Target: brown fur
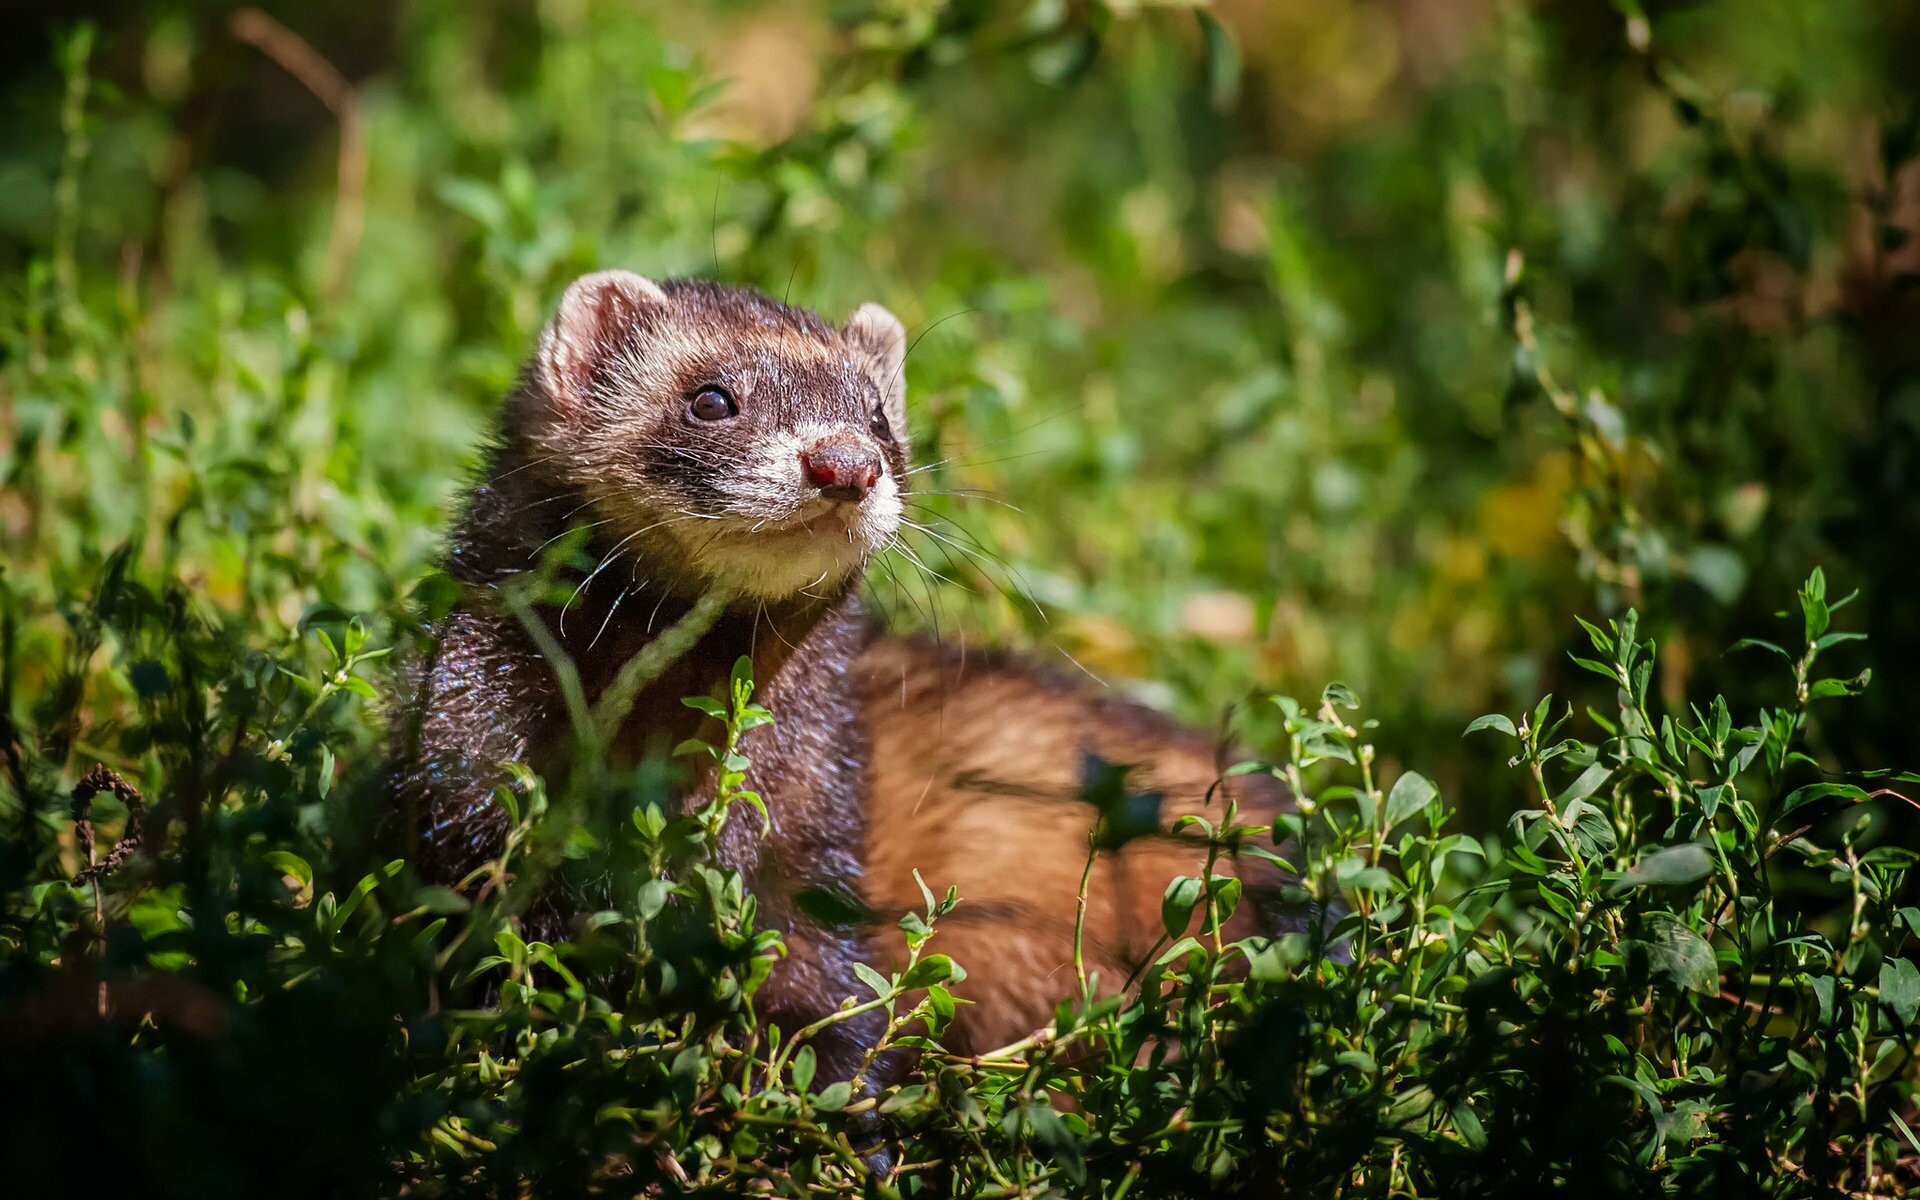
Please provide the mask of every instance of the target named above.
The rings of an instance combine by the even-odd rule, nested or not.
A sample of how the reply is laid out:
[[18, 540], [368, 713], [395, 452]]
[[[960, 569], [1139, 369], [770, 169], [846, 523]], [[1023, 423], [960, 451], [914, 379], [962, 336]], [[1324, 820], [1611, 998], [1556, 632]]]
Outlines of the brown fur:
[[[863, 871], [869, 904], [885, 915], [924, 905], [913, 875], [915, 868], [937, 895], [957, 887], [961, 905], [939, 923], [930, 952], [946, 953], [970, 972], [958, 993], [968, 1000], [946, 1038], [949, 1049], [972, 1054], [1019, 1039], [1049, 1021], [1056, 1002], [1075, 993], [1073, 942], [1078, 893], [1096, 810], [1080, 798], [1086, 756], [1137, 766], [1128, 779], [1129, 791], [1162, 792], [1161, 830], [1186, 813], [1221, 822], [1229, 796], [1238, 804], [1240, 824], [1269, 823], [1285, 796], [1271, 777], [1245, 776], [1219, 781], [1223, 765], [1217, 741], [1143, 708], [1009, 656], [898, 638], [879, 641], [860, 657], [855, 677], [871, 743], [869, 821]], [[1144, 961], [1164, 933], [1160, 900], [1174, 876], [1204, 876], [1209, 852], [1202, 836], [1140, 837], [1097, 857], [1089, 883], [1082, 948], [1085, 965], [1111, 993]], [[1224, 933], [1243, 938], [1273, 920], [1279, 880], [1268, 863], [1223, 857], [1213, 867], [1219, 874], [1241, 874], [1249, 894]]]

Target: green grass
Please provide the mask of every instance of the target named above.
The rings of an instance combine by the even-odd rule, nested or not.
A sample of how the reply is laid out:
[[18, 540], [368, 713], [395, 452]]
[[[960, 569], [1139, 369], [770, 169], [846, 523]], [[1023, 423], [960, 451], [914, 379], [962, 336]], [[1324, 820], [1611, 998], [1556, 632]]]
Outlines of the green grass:
[[[9, 1172], [25, 1192], [80, 1185], [182, 1195], [867, 1190], [952, 1179], [959, 1194], [1189, 1195], [1888, 1194], [1913, 1187], [1916, 1142], [1911, 767], [1920, 628], [1905, 550], [1920, 532], [1914, 163], [1920, 119], [1907, 75], [1920, 27], [1900, 10], [1806, 4], [1461, 6], [1438, 31], [1371, 5], [1113, 7], [468, 5], [420, 1], [399, 10], [281, 14], [356, 86], [339, 96], [264, 25], [182, 3], [16, 42], [0, 179], [0, 1074]], [[805, 1045], [772, 1045], [749, 1011], [773, 941], [689, 832], [727, 817], [638, 809], [630, 849], [647, 870], [596, 935], [646, 958], [640, 988], [618, 993], [573, 969], [595, 948], [525, 943], [509, 888], [474, 904], [369, 857], [388, 650], [433, 596], [437, 537], [495, 405], [568, 278], [607, 264], [749, 282], [836, 316], [879, 299], [913, 328], [909, 397], [930, 533], [876, 568], [869, 591], [892, 624], [1028, 647], [1207, 725], [1232, 703], [1248, 744], [1307, 801], [1279, 830], [1213, 831], [1288, 856], [1306, 894], [1345, 902], [1350, 965], [1303, 936], [1225, 944], [1208, 931], [1234, 886], [1198, 879], [1169, 889], [1167, 953], [1124, 1007], [1065, 984], [1052, 1033], [979, 1063], [935, 1052], [877, 1101], [812, 1086]], [[968, 985], [938, 953], [942, 896], [908, 921], [925, 953], [860, 1001], [939, 1023]], [[75, 879], [126, 830], [123, 797], [71, 798], [96, 763], [122, 774], [150, 804], [140, 845], [95, 881]], [[909, 1174], [873, 1181], [846, 1139], [869, 1104], [883, 1110]], [[528, 779], [516, 796], [525, 849], [573, 802]], [[649, 935], [689, 920], [722, 931], [718, 950]]]

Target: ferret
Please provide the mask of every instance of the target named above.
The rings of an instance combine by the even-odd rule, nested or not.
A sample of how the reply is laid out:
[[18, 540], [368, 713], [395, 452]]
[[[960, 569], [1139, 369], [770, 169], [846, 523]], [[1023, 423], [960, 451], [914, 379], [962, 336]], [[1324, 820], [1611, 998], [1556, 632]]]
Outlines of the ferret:
[[[948, 1035], [954, 1048], [974, 1052], [1031, 1033], [1072, 990], [1072, 928], [1094, 811], [1077, 797], [1087, 757], [1140, 765], [1131, 786], [1163, 793], [1162, 828], [1187, 811], [1219, 818], [1224, 794], [1235, 796], [1245, 823], [1267, 823], [1286, 801], [1270, 778], [1219, 779], [1212, 739], [1021, 661], [873, 631], [858, 595], [864, 566], [900, 533], [909, 474], [902, 324], [880, 305], [862, 305], [842, 326], [745, 288], [608, 271], [572, 283], [502, 412], [495, 444], [450, 541], [444, 567], [478, 597], [537, 565], [543, 547], [584, 526], [595, 568], [579, 574], [569, 601], [537, 611], [549, 638], [572, 659], [590, 703], [630, 658], [716, 588], [728, 599], [715, 625], [640, 692], [612, 748], [628, 762], [717, 729], [681, 697], [722, 694], [736, 658], [751, 657], [757, 694], [776, 720], [744, 736], [750, 784], [769, 804], [772, 834], [736, 814], [717, 852], [722, 865], [741, 870], [759, 903], [759, 924], [783, 930], [789, 950], [761, 991], [760, 1013], [789, 1032], [864, 994], [853, 964], [896, 961], [899, 913], [922, 906], [914, 869], [933, 887], [958, 886], [961, 906], [940, 923], [934, 947], [970, 970], [959, 994], [972, 1001]], [[561, 773], [570, 743], [566, 699], [535, 637], [498, 606], [466, 602], [430, 630], [434, 651], [409, 667], [410, 701], [394, 752], [393, 809], [427, 878], [451, 884], [500, 854], [509, 824], [493, 793], [513, 761]], [[1207, 848], [1194, 837], [1145, 836], [1099, 858], [1090, 884], [1083, 951], [1088, 966], [1115, 987], [1155, 943], [1167, 880], [1204, 872]], [[817, 1046], [821, 1080], [854, 1077], [881, 1028], [878, 1014], [832, 1026]], [[1230, 936], [1273, 925], [1277, 884], [1263, 864], [1221, 860], [1216, 871], [1242, 874], [1249, 889]], [[877, 918], [867, 930], [823, 923], [795, 901], [813, 888], [858, 897]], [[684, 782], [678, 801], [691, 808], [713, 797], [710, 773]]]
[[[536, 612], [550, 639], [573, 660], [587, 701], [596, 700], [633, 656], [715, 589], [728, 599], [715, 624], [639, 693], [611, 749], [633, 763], [698, 735], [717, 741], [719, 725], [681, 703], [684, 696], [723, 695], [735, 660], [751, 657], [757, 700], [778, 715], [773, 724], [747, 731], [739, 749], [752, 760], [751, 786], [770, 799], [771, 836], [751, 814], [734, 813], [716, 850], [718, 862], [743, 874], [756, 899], [759, 925], [784, 931], [787, 953], [758, 994], [758, 1013], [790, 1033], [865, 992], [852, 968], [867, 952], [861, 931], [814, 918], [796, 902], [811, 890], [858, 895], [868, 744], [850, 671], [867, 638], [857, 586], [866, 562], [898, 532], [906, 472], [903, 326], [880, 305], [863, 305], [842, 325], [743, 288], [606, 270], [572, 283], [503, 410], [483, 478], [471, 491], [445, 556], [445, 570], [478, 598], [538, 564], [544, 546], [583, 526], [596, 567], [578, 577], [570, 601]], [[509, 821], [493, 793], [511, 761], [561, 773], [572, 744], [566, 698], [533, 633], [501, 606], [468, 600], [430, 630], [434, 651], [414, 664], [392, 777], [393, 809], [427, 878], [451, 884], [501, 853]], [[880, 1030], [877, 1013], [832, 1025], [815, 1043], [821, 1079], [851, 1079]], [[688, 810], [714, 797], [715, 777], [703, 770], [685, 782], [678, 800]]]

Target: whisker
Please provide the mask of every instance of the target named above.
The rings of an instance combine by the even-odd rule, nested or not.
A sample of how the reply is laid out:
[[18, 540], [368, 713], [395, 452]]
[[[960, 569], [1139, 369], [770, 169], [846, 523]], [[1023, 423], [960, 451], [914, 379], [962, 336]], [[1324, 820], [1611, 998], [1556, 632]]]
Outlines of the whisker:
[[[576, 498], [575, 494], [570, 491], [543, 496], [532, 500], [511, 510], [511, 515], [517, 515], [528, 512], [541, 506]], [[573, 512], [578, 512], [577, 508], [571, 511], [565, 516], [571, 516]]]
[[926, 613], [901, 581], [891, 559], [885, 556], [884, 552], [876, 558], [880, 566], [885, 570], [897, 596], [903, 597], [914, 606], [916, 612], [924, 617]]
[[935, 571], [915, 555], [913, 551], [896, 537], [889, 548], [901, 554], [926, 574], [954, 586], [959, 586], [955, 581]]
[[[549, 546], [577, 530], [590, 530], [609, 523], [614, 519], [609, 517], [591, 523], [583, 526], [568, 526], [559, 533], [548, 539], [530, 552], [527, 557], [531, 559], [536, 557]], [[562, 517], [563, 521], [572, 516], [571, 512]], [[577, 507], [574, 512], [580, 511]]]
[[602, 570], [610, 563], [621, 548], [646, 530], [640, 530], [629, 534], [614, 545], [596, 566], [575, 589], [563, 606], [558, 618], [558, 630], [561, 637], [565, 637], [565, 619], [568, 611], [585, 589]]
[[890, 383], [891, 386], [899, 386], [904, 376], [906, 362], [922, 340], [935, 329], [950, 320], [982, 311], [976, 308], [965, 308], [948, 314], [937, 319], [929, 324], [916, 335], [903, 353], [900, 365]]
[[[789, 651], [797, 651], [796, 647], [783, 634], [776, 623], [768, 620], [768, 629], [786, 646]], [[761, 616], [765, 615], [766, 602], [763, 597], [761, 604]], [[758, 619], [756, 617], [756, 632]]]
[[909, 477], [947, 465], [974, 466], [996, 465], [1036, 456], [1041, 451], [1033, 450], [991, 459], [964, 459], [958, 455], [919, 467], [910, 469], [905, 473]]
[[1025, 510], [988, 491], [981, 489], [945, 489], [934, 491], [922, 491], [906, 493], [903, 499], [907, 507], [914, 507], [929, 499], [937, 497], [962, 498], [969, 500], [985, 500], [1024, 516]]
[[[907, 470], [906, 474], [909, 478], [947, 465], [970, 466], [984, 466], [1013, 461], [1038, 454], [1038, 450], [992, 459], [969, 459], [961, 455], [954, 455]], [[1011, 430], [1002, 436], [991, 439], [975, 449], [984, 450], [1012, 441], [1051, 422], [1074, 414], [1079, 409], [1063, 403], [1052, 411], [1026, 426]]]
[[[1050, 627], [1050, 619], [1035, 597], [1031, 586], [1021, 572], [1003, 557], [992, 552], [970, 531], [949, 518], [941, 516], [952, 528], [973, 543], [973, 547], [966, 546], [921, 523], [903, 519], [903, 526], [914, 529], [959, 552], [980, 564], [981, 572], [1004, 597], [1012, 590], [1032, 608], [1045, 627]], [[997, 581], [987, 566], [997, 566], [1005, 575], [1008, 582]]]
[[521, 471], [548, 464], [566, 456], [564, 452], [556, 452], [552, 454], [536, 458], [493, 476], [490, 482], [496, 483], [517, 474]]
[[[622, 590], [609, 609], [588, 647], [589, 652], [593, 649], [604, 634], [617, 610], [632, 588], [627, 588]], [[645, 585], [641, 584], [643, 590]]]
[[573, 603], [578, 600], [584, 591], [601, 572], [614, 561], [620, 549], [636, 538], [652, 530], [686, 519], [681, 516], [667, 518], [632, 532], [621, 539], [607, 552], [596, 566], [578, 585], [563, 606], [557, 622], [561, 637], [565, 637], [565, 618]]

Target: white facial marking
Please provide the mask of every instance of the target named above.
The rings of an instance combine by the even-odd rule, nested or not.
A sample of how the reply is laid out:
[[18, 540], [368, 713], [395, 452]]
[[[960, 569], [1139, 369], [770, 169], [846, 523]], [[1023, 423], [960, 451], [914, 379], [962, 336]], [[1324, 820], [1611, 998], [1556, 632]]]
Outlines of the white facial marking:
[[859, 503], [825, 499], [805, 477], [800, 451], [845, 430], [826, 423], [808, 423], [771, 434], [723, 482], [727, 510], [710, 522], [680, 523], [672, 527], [695, 572], [712, 579], [727, 574], [743, 593], [757, 599], [781, 599], [839, 585], [860, 569], [897, 531], [905, 510], [899, 486], [885, 471]]

